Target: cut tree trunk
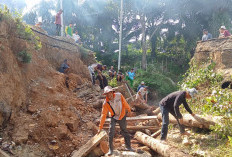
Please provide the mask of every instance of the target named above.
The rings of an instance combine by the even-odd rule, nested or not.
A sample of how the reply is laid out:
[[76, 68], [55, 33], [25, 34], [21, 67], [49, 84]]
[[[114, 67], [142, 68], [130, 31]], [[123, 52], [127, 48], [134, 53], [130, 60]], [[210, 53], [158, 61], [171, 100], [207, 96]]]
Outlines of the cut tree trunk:
[[107, 153], [108, 153], [109, 148], [106, 141], [101, 141], [99, 145], [93, 150], [88, 154], [88, 157], [98, 157], [103, 155]]
[[[148, 129], [152, 131], [156, 131], [160, 128], [159, 127], [153, 126], [127, 126], [127, 130], [139, 130]], [[109, 129], [109, 127], [108, 126], [104, 126], [103, 129]], [[119, 126], [115, 126], [116, 130], [117, 129], [121, 128]]]
[[[135, 117], [126, 117], [126, 121], [141, 121], [148, 120], [157, 119], [157, 116], [137, 116]], [[105, 123], [110, 123], [111, 119], [110, 121], [110, 118], [107, 118], [105, 121]], [[97, 121], [100, 122], [100, 119]]]
[[158, 131], [152, 134], [151, 137], [155, 138], [159, 136], [161, 134], [161, 130], [158, 130]]
[[160, 112], [160, 108], [159, 106], [156, 110], [152, 111], [153, 115], [158, 115]]
[[[208, 116], [200, 117], [199, 115], [195, 115], [194, 118], [192, 115], [188, 114], [183, 114], [183, 125], [187, 126], [192, 127], [204, 128], [209, 129], [210, 125], [215, 125], [215, 121], [214, 123], [212, 116]], [[170, 114], [169, 113], [169, 117], [170, 123], [178, 124], [177, 123], [176, 118]], [[161, 112], [158, 116], [158, 119], [161, 120], [162, 120], [162, 117]]]
[[104, 131], [102, 131], [98, 134], [97, 134], [93, 137], [84, 145], [76, 152], [73, 152], [75, 153], [71, 156], [74, 157], [84, 157], [90, 152], [94, 149], [95, 149], [97, 145], [107, 137], [107, 133]]
[[0, 148], [0, 156], [3, 157], [11, 157], [9, 155], [2, 150]]
[[176, 148], [168, 145], [166, 144], [161, 143], [160, 140], [155, 139], [143, 133], [138, 131], [138, 133], [137, 131], [134, 137], [138, 140], [138, 141], [147, 146], [161, 155], [165, 157], [191, 157], [191, 156], [182, 152]]

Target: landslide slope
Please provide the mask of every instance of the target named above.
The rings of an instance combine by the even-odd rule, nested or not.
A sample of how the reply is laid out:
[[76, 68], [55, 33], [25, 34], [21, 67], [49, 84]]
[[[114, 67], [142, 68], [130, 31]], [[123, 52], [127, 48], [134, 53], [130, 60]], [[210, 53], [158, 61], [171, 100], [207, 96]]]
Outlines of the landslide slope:
[[[87, 122], [92, 121], [100, 116], [100, 112], [94, 109], [91, 104], [101, 97], [99, 88], [91, 86], [87, 65], [95, 61], [91, 52], [80, 53], [80, 47], [71, 41], [60, 38], [51, 37], [37, 30], [31, 31], [35, 36], [39, 36], [42, 44], [42, 48], [37, 50], [34, 42], [24, 36], [20, 35], [19, 25], [12, 19], [8, 17], [3, 18], [1, 14], [0, 23], [0, 106], [0, 123], [2, 127], [1, 135], [4, 141], [8, 142], [13, 141], [16, 143], [16, 147], [13, 151], [16, 156], [68, 156], [75, 149], [77, 149], [87, 141], [94, 133], [89, 129], [87, 129]], [[68, 59], [71, 69], [68, 75], [60, 74], [57, 70], [64, 59]], [[18, 55], [21, 51], [25, 51], [30, 54], [32, 58], [30, 63], [23, 63]], [[56, 143], [56, 147], [50, 147], [53, 139]]]

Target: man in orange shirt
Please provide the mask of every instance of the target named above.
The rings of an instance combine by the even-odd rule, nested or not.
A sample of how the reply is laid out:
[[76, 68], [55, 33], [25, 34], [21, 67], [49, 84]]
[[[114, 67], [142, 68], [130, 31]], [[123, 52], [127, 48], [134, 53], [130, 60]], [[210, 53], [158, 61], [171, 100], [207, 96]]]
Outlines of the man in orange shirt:
[[104, 89], [104, 93], [102, 94], [106, 95], [106, 98], [103, 104], [102, 110], [101, 119], [99, 127], [99, 132], [102, 130], [104, 123], [108, 113], [109, 111], [111, 119], [109, 131], [109, 150], [108, 155], [112, 155], [113, 153], [113, 139], [115, 131], [115, 126], [118, 121], [121, 131], [121, 133], [124, 137], [126, 148], [126, 150], [130, 151], [134, 151], [131, 147], [130, 135], [129, 134], [126, 128], [127, 125], [126, 120], [126, 109], [128, 112], [128, 116], [131, 116], [131, 110], [129, 105], [126, 101], [124, 97], [121, 93], [115, 93], [115, 92], [112, 87], [108, 86], [107, 85]]

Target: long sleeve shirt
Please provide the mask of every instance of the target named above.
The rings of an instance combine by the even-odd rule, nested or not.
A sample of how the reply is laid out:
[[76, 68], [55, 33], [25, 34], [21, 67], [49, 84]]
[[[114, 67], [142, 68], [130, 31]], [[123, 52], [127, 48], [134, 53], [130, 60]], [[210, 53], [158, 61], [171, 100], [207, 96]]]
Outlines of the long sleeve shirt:
[[171, 110], [173, 109], [174, 110], [176, 115], [178, 119], [182, 118], [182, 115], [179, 110], [179, 106], [182, 104], [183, 104], [185, 109], [191, 114], [192, 114], [192, 111], [186, 101], [185, 95], [186, 93], [186, 91], [176, 91], [178, 92], [174, 92], [170, 94], [164, 98], [160, 101], [160, 105], [164, 106]]
[[61, 25], [61, 16], [62, 12], [58, 12], [56, 15], [55, 22], [55, 24], [57, 24]]

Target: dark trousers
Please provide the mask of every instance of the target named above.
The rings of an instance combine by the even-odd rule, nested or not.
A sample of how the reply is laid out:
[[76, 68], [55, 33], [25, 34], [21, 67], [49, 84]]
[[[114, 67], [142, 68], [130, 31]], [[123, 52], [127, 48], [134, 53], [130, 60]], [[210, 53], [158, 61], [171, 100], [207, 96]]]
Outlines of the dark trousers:
[[[108, 80], [107, 79], [104, 75], [99, 76], [98, 74], [97, 79], [98, 79], [100, 84], [100, 88], [103, 89], [107, 86], [108, 86]], [[100, 77], [102, 76], [102, 78]]]
[[115, 126], [118, 121], [121, 130], [120, 132], [124, 137], [126, 148], [131, 148], [130, 136], [126, 128], [127, 124], [126, 120], [126, 116], [123, 116], [125, 117], [120, 120], [117, 120], [113, 118], [111, 118], [111, 121], [109, 131], [109, 147], [112, 151], [113, 149], [113, 140], [115, 132]]
[[61, 35], [61, 25], [60, 24], [56, 24], [56, 35], [59, 36]]
[[174, 109], [170, 109], [165, 106], [163, 106], [159, 104], [160, 109], [161, 111], [162, 117], [162, 121], [161, 136], [161, 140], [166, 140], [168, 131], [169, 119], [169, 113], [171, 113], [176, 119], [178, 123], [179, 129], [180, 127], [180, 132], [183, 133], [185, 132], [185, 127], [179, 123], [179, 120], [176, 115]]

